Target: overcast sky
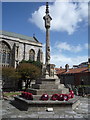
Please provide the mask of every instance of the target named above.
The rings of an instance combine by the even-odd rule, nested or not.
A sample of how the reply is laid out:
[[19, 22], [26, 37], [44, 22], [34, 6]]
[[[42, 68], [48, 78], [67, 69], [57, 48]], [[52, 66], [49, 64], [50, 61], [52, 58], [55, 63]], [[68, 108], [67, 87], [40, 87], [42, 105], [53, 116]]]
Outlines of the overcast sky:
[[[88, 3], [86, 2], [59, 2], [55, 1], [57, 2], [50, 2], [49, 4], [50, 14], [52, 18], [50, 32], [51, 53], [51, 63], [54, 64], [52, 63], [56, 64], [56, 67], [64, 66], [68, 63], [70, 66], [71, 67], [74, 65], [79, 64], [82, 62], [83, 62], [87, 61], [88, 55]], [[2, 18], [3, 22], [2, 25], [2, 29], [8, 31], [22, 34], [24, 35], [33, 36], [34, 33], [36, 37], [40, 42], [44, 43], [43, 44], [43, 50], [45, 55], [45, 30], [43, 17], [45, 14], [45, 2], [12, 2], [14, 3], [9, 2], [5, 2], [3, 3], [2, 4]]]

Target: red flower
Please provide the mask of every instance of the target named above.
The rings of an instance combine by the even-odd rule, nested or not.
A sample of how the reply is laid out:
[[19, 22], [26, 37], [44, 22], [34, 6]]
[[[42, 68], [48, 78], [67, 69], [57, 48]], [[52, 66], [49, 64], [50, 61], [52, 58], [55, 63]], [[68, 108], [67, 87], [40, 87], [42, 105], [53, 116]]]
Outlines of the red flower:
[[22, 92], [22, 95], [21, 96], [26, 99], [33, 100], [33, 96], [32, 93], [26, 92]]
[[74, 98], [74, 94], [71, 94], [71, 98]]
[[74, 94], [74, 91], [70, 90], [70, 93], [73, 94]]
[[27, 92], [22, 92], [21, 96], [24, 97], [25, 97], [25, 93]]
[[73, 94], [69, 93], [68, 96], [69, 94], [69, 99], [71, 99], [71, 95]]
[[49, 98], [48, 94], [43, 94], [40, 99], [41, 100], [48, 100]]
[[58, 100], [59, 95], [57, 94], [53, 94], [51, 98], [51, 100], [55, 100], [54, 101]]
[[68, 94], [64, 94], [64, 101], [68, 101], [70, 98]]
[[71, 89], [70, 92], [71, 98], [74, 98], [74, 93]]
[[33, 100], [33, 96], [32, 93], [28, 93], [27, 95], [27, 99], [32, 100]]
[[64, 94], [59, 94], [58, 99], [59, 101], [63, 101], [64, 99]]

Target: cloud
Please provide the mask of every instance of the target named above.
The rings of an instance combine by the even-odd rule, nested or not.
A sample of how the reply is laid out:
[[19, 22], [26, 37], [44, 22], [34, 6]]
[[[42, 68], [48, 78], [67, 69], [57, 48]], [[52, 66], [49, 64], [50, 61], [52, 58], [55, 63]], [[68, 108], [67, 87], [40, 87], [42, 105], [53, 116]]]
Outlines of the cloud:
[[[79, 52], [81, 52], [83, 49], [83, 45], [82, 47], [79, 43], [77, 46], [71, 45], [66, 42], [57, 42], [55, 46], [59, 51], [63, 51], [62, 50], [76, 53]], [[86, 45], [85, 46], [86, 48]]]
[[[82, 44], [81, 45], [79, 44], [75, 46], [70, 44], [66, 42], [56, 42], [54, 47], [53, 45], [52, 47], [53, 51], [51, 51], [51, 63], [57, 64], [56, 65], [56, 67], [60, 67], [60, 66], [64, 67], [66, 65], [64, 64], [69, 64], [70, 67], [73, 67], [73, 65], [77, 65], [81, 63], [82, 62], [84, 62], [88, 60], [88, 55], [82, 55], [80, 54], [76, 55], [73, 53], [77, 53], [85, 51], [87, 48], [88, 50], [88, 43]], [[70, 51], [71, 52], [75, 55], [69, 56], [69, 55]], [[68, 55], [67, 56], [66, 51], [68, 51]]]
[[44, 25], [43, 16], [45, 13], [45, 6], [41, 6], [40, 8], [39, 6], [39, 9], [33, 13], [32, 14], [32, 18], [29, 18], [29, 21], [33, 23], [38, 27], [43, 30], [44, 29]]
[[56, 54], [55, 56], [55, 54], [51, 56], [51, 63], [55, 64], [57, 68], [58, 67], [59, 68], [61, 66], [64, 68], [66, 64], [70, 64], [68, 65], [71, 67], [72, 69], [73, 65], [77, 65], [88, 60], [88, 56], [78, 56], [72, 57], [66, 56], [62, 54]]
[[[86, 44], [79, 46], [81, 45], [73, 46], [65, 42], [61, 42], [63, 43], [55, 43], [55, 45], [51, 47], [51, 63], [56, 65], [56, 67], [58, 67], [62, 66], [63, 67], [67, 64], [69, 64], [70, 67], [73, 67], [73, 65], [77, 65], [81, 63], [82, 62], [84, 62], [88, 60], [88, 55], [81, 55], [81, 54], [77, 56], [78, 55], [69, 56], [69, 53], [72, 52], [81, 52], [81, 49], [83, 53], [83, 49], [84, 50], [88, 48], [88, 43], [84, 43]], [[43, 46], [44, 60], [45, 63], [45, 43]], [[64, 52], [63, 51], [63, 50], [68, 51], [68, 55]], [[76, 47], [76, 51], [75, 49]]]
[[85, 49], [88, 49], [89, 48], [89, 44], [87, 43], [85, 43], [84, 47], [85, 45]]
[[[84, 21], [87, 22], [88, 18], [88, 4], [86, 3], [81, 2], [79, 3], [66, 2], [60, 3], [62, 2], [54, 2], [54, 3], [50, 5], [50, 14], [52, 18], [51, 25], [51, 30], [54, 31], [61, 31], [68, 32], [68, 34], [72, 34], [73, 33], [79, 28], [79, 24], [77, 24]], [[39, 28], [42, 30], [45, 30], [43, 17], [45, 14], [45, 5], [41, 5], [43, 6], [40, 6], [38, 10], [36, 10], [33, 14], [32, 12], [32, 16], [33, 17], [29, 18], [29, 21], [33, 23]]]
[[86, 47], [84, 48], [90, 50], [90, 43], [85, 43], [84, 47]]

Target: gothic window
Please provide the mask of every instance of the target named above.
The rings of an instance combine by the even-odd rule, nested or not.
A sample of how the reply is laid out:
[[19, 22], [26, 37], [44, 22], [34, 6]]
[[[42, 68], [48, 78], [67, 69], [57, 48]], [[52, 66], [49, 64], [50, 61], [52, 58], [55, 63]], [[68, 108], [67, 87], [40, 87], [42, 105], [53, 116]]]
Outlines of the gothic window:
[[40, 51], [39, 49], [37, 56], [37, 61], [40, 61]]
[[9, 46], [6, 42], [2, 42], [2, 55], [1, 53], [2, 57], [2, 63], [5, 65], [9, 65], [10, 63], [10, 53], [11, 51]]
[[34, 61], [35, 61], [35, 52], [32, 48], [29, 52], [29, 60]]
[[10, 53], [7, 53], [7, 61], [6, 61], [9, 65], [10, 59]]
[[4, 51], [3, 50], [2, 59], [2, 63], [5, 63], [6, 56], [6, 52]]
[[42, 56], [43, 54], [41, 49], [39, 49], [37, 56], [37, 60], [40, 62], [42, 62]]

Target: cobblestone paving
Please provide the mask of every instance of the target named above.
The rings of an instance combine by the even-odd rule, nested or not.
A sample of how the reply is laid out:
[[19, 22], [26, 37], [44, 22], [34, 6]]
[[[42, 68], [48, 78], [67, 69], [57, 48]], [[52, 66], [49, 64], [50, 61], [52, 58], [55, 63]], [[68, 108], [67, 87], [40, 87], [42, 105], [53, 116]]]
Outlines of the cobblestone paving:
[[1, 110], [0, 108], [0, 114], [1, 116], [1, 112], [2, 114], [3, 119], [2, 120], [6, 119], [4, 118], [9, 118], [6, 120], [11, 120], [12, 118], [16, 118], [16, 120], [19, 120], [21, 118], [25, 120], [25, 118], [29, 118], [31, 120], [31, 118], [34, 118], [34, 119], [35, 120], [35, 117], [36, 118], [40, 120], [44, 120], [44, 118], [46, 118], [50, 120], [52, 118], [54, 120], [62, 118], [68, 118], [68, 120], [71, 118], [72, 120], [74, 120], [72, 119], [77, 120], [77, 118], [81, 118], [81, 120], [84, 120], [89, 119], [90, 113], [89, 109], [90, 107], [90, 98], [87, 98], [83, 97], [85, 98], [80, 98], [81, 103], [80, 104], [74, 111], [72, 110], [67, 110], [69, 111], [65, 110], [61, 110], [50, 112], [42, 111], [36, 112], [35, 109], [30, 110], [26, 111], [21, 110], [17, 108], [11, 104], [10, 105], [10, 100], [6, 101], [8, 100], [3, 100], [2, 102], [2, 113]]

